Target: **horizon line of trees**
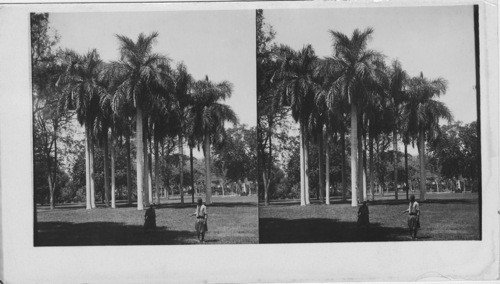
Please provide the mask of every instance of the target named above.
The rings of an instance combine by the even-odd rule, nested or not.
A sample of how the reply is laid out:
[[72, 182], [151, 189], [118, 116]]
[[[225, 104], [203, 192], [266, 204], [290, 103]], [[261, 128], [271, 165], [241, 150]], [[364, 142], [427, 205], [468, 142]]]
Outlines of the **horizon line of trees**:
[[[309, 43], [297, 51], [286, 45], [273, 42], [276, 33], [270, 25], [265, 23], [263, 11], [257, 9], [257, 73], [259, 184], [265, 205], [269, 204], [269, 191], [271, 186], [276, 184], [275, 174], [276, 158], [273, 141], [278, 139], [279, 130], [290, 116], [299, 125], [300, 205], [310, 204], [310, 184], [311, 148], [317, 151], [318, 184], [316, 197], [330, 204], [330, 180], [331, 144], [340, 149], [341, 157], [342, 200], [348, 200], [346, 153], [346, 139], [349, 139], [350, 156], [351, 205], [356, 206], [367, 199], [367, 187], [373, 200], [374, 196], [376, 170], [375, 165], [374, 144], [378, 147], [380, 138], [392, 138], [393, 190], [398, 200], [398, 168], [400, 157], [398, 149], [398, 142], [404, 143], [405, 177], [405, 192], [408, 199], [409, 182], [407, 146], [416, 144], [418, 148], [419, 166], [420, 200], [426, 200], [426, 148], [430, 144], [436, 145], [441, 133], [440, 120], [447, 120], [449, 124], [453, 119], [451, 111], [438, 98], [446, 93], [448, 83], [444, 78], [427, 79], [422, 72], [414, 78], [408, 74], [397, 59], [386, 63], [386, 55], [369, 48], [368, 44], [374, 33], [372, 27], [364, 30], [355, 29], [350, 36], [334, 30], [328, 30], [333, 44], [331, 56], [320, 58]], [[478, 147], [480, 141], [476, 135], [470, 142]], [[477, 167], [478, 160], [471, 160], [469, 164]]]
[[[132, 203], [131, 158], [131, 143], [135, 143], [137, 209], [142, 210], [156, 199], [156, 203], [160, 203], [160, 154], [168, 140], [177, 139], [180, 186], [184, 186], [184, 145], [190, 148], [192, 202], [194, 202], [193, 151], [194, 147], [203, 148], [205, 164], [206, 203], [211, 204], [212, 165], [211, 152], [213, 147], [220, 149], [226, 141], [226, 122], [238, 124], [238, 117], [231, 108], [223, 102], [232, 96], [233, 86], [229, 81], [213, 82], [207, 76], [200, 80], [194, 79], [182, 62], [173, 67], [171, 58], [152, 50], [158, 36], [157, 31], [147, 35], [142, 33], [134, 40], [122, 35], [116, 35], [120, 58], [110, 62], [104, 62], [95, 48], [83, 55], [72, 50], [56, 48], [59, 38], [57, 34], [52, 35], [49, 25], [49, 14], [31, 13], [31, 39], [35, 165], [35, 175], [42, 170], [47, 177], [51, 209], [55, 206], [54, 193], [58, 184], [59, 168], [58, 145], [63, 129], [69, 127], [74, 117], [85, 130], [85, 189], [86, 209], [96, 208], [95, 177], [95, 146], [103, 150], [104, 199], [106, 204], [115, 209], [116, 176], [116, 143], [125, 141], [127, 177], [127, 200]], [[180, 190], [181, 203], [185, 203], [183, 190]], [[153, 200], [153, 186], [156, 195]]]

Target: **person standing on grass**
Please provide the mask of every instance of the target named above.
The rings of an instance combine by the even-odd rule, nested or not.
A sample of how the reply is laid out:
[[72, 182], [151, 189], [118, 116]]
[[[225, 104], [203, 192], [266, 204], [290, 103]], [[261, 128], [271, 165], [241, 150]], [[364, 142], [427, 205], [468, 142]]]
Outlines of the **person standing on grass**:
[[402, 213], [406, 213], [407, 212], [409, 213], [408, 220], [408, 225], [412, 239], [416, 239], [417, 237], [417, 232], [419, 227], [420, 229], [419, 215], [420, 217], [420, 211], [418, 202], [415, 200], [415, 196], [411, 195], [410, 199], [409, 208], [403, 211]]
[[150, 230], [156, 231], [156, 216], [154, 208], [154, 204], [151, 204], [149, 208], [146, 210], [145, 215], [144, 232], [146, 232]]
[[200, 243], [204, 243], [204, 237], [207, 230], [207, 220], [208, 216], [206, 206], [203, 202], [201, 198], [200, 197], [197, 201], [197, 203], [196, 212], [190, 216], [196, 216], [195, 229], [196, 230], [198, 239]]
[[358, 221], [357, 223], [358, 227], [368, 227], [369, 225], [369, 211], [366, 200], [365, 202], [364, 200], [362, 206], [359, 207], [358, 214]]

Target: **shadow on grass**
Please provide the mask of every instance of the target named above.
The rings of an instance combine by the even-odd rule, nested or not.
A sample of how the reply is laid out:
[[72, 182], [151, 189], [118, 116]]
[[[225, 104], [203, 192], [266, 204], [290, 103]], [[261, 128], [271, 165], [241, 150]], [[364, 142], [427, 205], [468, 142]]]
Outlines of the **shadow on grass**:
[[39, 222], [37, 226], [37, 235], [35, 239], [35, 246], [77, 246], [100, 245], [153, 245], [176, 244], [183, 244], [196, 243], [197, 238], [195, 231], [171, 231], [164, 227], [157, 228], [157, 231], [144, 233], [142, 226], [130, 225], [124, 225], [123, 223], [103, 222], [75, 223], [65, 222]]
[[328, 242], [360, 242], [383, 241], [401, 241], [410, 239], [408, 230], [401, 227], [383, 227], [378, 223], [372, 223], [368, 229], [362, 228], [358, 228], [356, 222], [352, 222], [338, 221], [338, 219], [315, 218], [289, 220], [285, 219], [269, 218], [260, 218], [259, 231], [260, 243], [305, 243]]

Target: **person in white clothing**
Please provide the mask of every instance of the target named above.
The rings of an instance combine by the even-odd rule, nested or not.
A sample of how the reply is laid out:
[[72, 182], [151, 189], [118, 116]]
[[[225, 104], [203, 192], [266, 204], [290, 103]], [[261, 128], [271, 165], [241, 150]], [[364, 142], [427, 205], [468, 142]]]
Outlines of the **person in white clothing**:
[[197, 205], [195, 213], [190, 216], [196, 216], [195, 229], [197, 233], [198, 239], [200, 243], [205, 241], [204, 240], [205, 234], [208, 229], [207, 228], [207, 219], [208, 217], [206, 205], [203, 202], [201, 198], [200, 197], [197, 201]]
[[420, 213], [419, 205], [417, 201], [415, 200], [415, 196], [411, 195], [410, 199], [409, 208], [403, 211], [402, 213], [404, 213], [408, 212], [408, 225], [412, 239], [416, 239], [417, 237], [417, 232], [420, 225], [419, 219]]

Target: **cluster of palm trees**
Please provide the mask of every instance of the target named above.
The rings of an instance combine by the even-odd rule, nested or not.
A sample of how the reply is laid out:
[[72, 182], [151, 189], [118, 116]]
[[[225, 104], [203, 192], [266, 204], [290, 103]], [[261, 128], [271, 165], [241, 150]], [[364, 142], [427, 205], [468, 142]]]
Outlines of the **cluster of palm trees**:
[[[153, 184], [154, 182], [156, 203], [160, 202], [159, 146], [169, 137], [178, 139], [181, 194], [181, 202], [184, 202], [183, 187], [183, 150], [186, 142], [189, 147], [192, 164], [193, 148], [202, 146], [205, 155], [206, 187], [206, 203], [211, 204], [211, 181], [210, 158], [211, 145], [220, 143], [224, 140], [225, 132], [224, 126], [226, 122], [237, 123], [237, 116], [229, 106], [221, 103], [232, 95], [232, 84], [226, 81], [215, 83], [206, 78], [202, 80], [195, 80], [189, 73], [186, 66], [182, 63], [177, 64], [175, 68], [171, 67], [171, 59], [161, 54], [153, 52], [153, 46], [159, 34], [155, 32], [148, 35], [140, 34], [136, 41], [124, 36], [118, 35], [120, 60], [104, 63], [95, 49], [82, 56], [68, 49], [59, 53], [58, 59], [62, 67], [56, 85], [60, 88], [59, 111], [64, 112], [70, 111], [75, 112], [78, 122], [85, 128], [86, 174], [86, 209], [95, 208], [94, 170], [93, 161], [95, 145], [104, 149], [104, 160], [105, 200], [108, 205], [111, 197], [111, 207], [115, 208], [115, 160], [114, 145], [119, 137], [125, 138], [128, 151], [127, 172], [130, 173], [131, 155], [130, 144], [135, 132], [137, 179], [137, 209], [141, 210], [153, 202]], [[127, 181], [129, 203], [131, 201], [131, 179], [128, 173]], [[192, 190], [192, 202], [194, 202], [194, 184]]]
[[[439, 119], [452, 120], [452, 115], [448, 108], [436, 98], [446, 92], [447, 82], [441, 78], [429, 80], [422, 75], [411, 78], [403, 69], [400, 62], [396, 59], [387, 66], [384, 54], [368, 48], [368, 43], [374, 31], [371, 27], [362, 31], [356, 28], [350, 37], [340, 32], [330, 30], [333, 48], [331, 57], [319, 58], [310, 44], [296, 51], [285, 45], [274, 45], [266, 60], [262, 60], [257, 64], [267, 64], [257, 70], [264, 70], [262, 76], [267, 82], [267, 89], [258, 95], [266, 95], [271, 97], [272, 102], [266, 111], [276, 113], [280, 109], [288, 109], [294, 121], [299, 123], [300, 147], [300, 187], [301, 205], [309, 204], [308, 156], [310, 143], [315, 143], [319, 150], [319, 197], [329, 204], [330, 200], [329, 191], [330, 184], [329, 169], [330, 155], [329, 145], [334, 142], [341, 144], [343, 156], [345, 152], [345, 136], [350, 135], [351, 183], [352, 206], [357, 206], [358, 202], [367, 200], [367, 172], [372, 199], [374, 194], [373, 144], [383, 134], [392, 134], [394, 158], [394, 182], [395, 198], [398, 198], [397, 182], [398, 148], [399, 140], [404, 144], [406, 165], [407, 147], [410, 143], [418, 142], [420, 169], [420, 198], [425, 200], [425, 143], [435, 138], [439, 133]], [[345, 156], [342, 160], [343, 192], [343, 200], [348, 196], [345, 184]], [[408, 180], [406, 181], [406, 191], [408, 196]]]

